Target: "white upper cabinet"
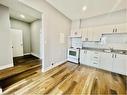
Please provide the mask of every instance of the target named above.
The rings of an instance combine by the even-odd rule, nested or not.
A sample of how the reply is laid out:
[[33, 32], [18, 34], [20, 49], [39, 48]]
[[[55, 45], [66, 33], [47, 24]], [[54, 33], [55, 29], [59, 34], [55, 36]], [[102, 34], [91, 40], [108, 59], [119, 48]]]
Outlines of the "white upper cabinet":
[[127, 33], [127, 23], [123, 23], [121, 24], [117, 24], [115, 27], [115, 33]]
[[107, 34], [112, 33], [116, 30], [114, 30], [115, 26], [113, 25], [107, 25], [103, 26], [100, 26], [100, 29], [98, 30], [102, 31], [102, 34]]
[[94, 27], [93, 30], [93, 41], [100, 41], [100, 40], [102, 36], [102, 29], [101, 31], [100, 27]]
[[118, 24], [108, 25], [104, 25], [95, 27], [91, 27], [81, 28], [80, 25], [80, 23], [81, 25], [80, 20], [77, 20], [72, 22], [71, 31], [71, 37], [82, 37], [82, 41], [100, 41], [100, 40], [102, 36], [102, 34], [106, 34], [119, 33], [127, 33], [127, 23]]
[[83, 28], [82, 31], [82, 41], [88, 41], [87, 28]]
[[93, 28], [89, 28], [88, 27], [87, 32], [88, 41], [93, 41], [93, 33], [94, 29]]
[[79, 29], [72, 29], [71, 32], [71, 37], [81, 37], [82, 35], [81, 34], [81, 30]]
[[77, 21], [73, 21], [71, 27], [71, 37], [81, 37], [81, 32], [82, 32], [80, 28], [80, 20], [75, 20]]
[[121, 23], [123, 24], [110, 25], [108, 25], [100, 27], [101, 28], [100, 31], [101, 29], [103, 34], [112, 33], [127, 33], [127, 23]]

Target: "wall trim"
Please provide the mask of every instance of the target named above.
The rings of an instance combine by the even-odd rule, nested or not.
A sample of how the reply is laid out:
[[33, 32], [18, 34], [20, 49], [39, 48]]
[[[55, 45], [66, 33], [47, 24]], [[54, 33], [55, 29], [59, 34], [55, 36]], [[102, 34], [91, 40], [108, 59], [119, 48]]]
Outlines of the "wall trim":
[[67, 62], [67, 60], [66, 60], [59, 62], [56, 64], [47, 68], [44, 70], [42, 66], [42, 72], [46, 72], [58, 66]]
[[41, 59], [40, 56], [36, 55], [38, 54], [32, 53], [30, 54], [32, 55], [39, 58], [40, 59]]
[[5, 69], [11, 67], [13, 67], [13, 62], [12, 64], [8, 64], [3, 66], [0, 66], [0, 70]]
[[22, 54], [25, 55], [30, 55], [32, 53], [24, 53], [26, 54]]

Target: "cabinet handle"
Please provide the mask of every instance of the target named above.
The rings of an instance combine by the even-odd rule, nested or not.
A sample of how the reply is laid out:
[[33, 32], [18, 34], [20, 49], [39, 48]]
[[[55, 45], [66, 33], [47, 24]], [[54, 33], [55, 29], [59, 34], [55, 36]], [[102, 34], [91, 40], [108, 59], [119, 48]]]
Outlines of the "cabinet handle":
[[115, 32], [117, 32], [117, 28], [116, 27]]
[[118, 32], [118, 29], [116, 29], [116, 32]]
[[93, 62], [95, 63], [92, 64], [99, 64], [97, 63]]
[[96, 59], [98, 59], [98, 57], [93, 57]]
[[114, 30], [113, 28], [113, 32], [114, 34]]
[[117, 57], [116, 53], [115, 55], [115, 59]]
[[88, 41], [88, 38], [85, 38], [85, 41]]
[[112, 54], [112, 58], [114, 58], [114, 54]]

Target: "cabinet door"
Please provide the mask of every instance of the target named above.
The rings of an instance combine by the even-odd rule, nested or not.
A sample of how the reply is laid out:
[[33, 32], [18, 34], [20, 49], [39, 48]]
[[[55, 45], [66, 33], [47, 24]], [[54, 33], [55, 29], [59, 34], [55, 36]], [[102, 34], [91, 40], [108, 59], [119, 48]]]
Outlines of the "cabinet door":
[[127, 23], [124, 23], [116, 25], [117, 30], [115, 31], [118, 33], [127, 33]]
[[84, 59], [87, 61], [85, 61], [88, 66], [93, 66], [92, 63], [92, 57], [93, 51], [91, 51], [87, 50], [87, 55], [85, 56], [88, 56]]
[[102, 31], [102, 35], [103, 34], [113, 33], [115, 31], [113, 29], [116, 27], [113, 25], [106, 25], [99, 28], [102, 28], [100, 30]]
[[112, 66], [114, 54], [108, 53], [103, 53], [103, 51], [100, 55], [100, 63], [99, 68], [110, 71], [112, 71]]
[[87, 29], [88, 28], [84, 28], [83, 30], [82, 28], [82, 41], [87, 41], [88, 40]]
[[117, 54], [115, 54], [113, 65], [113, 72], [125, 75], [127, 73], [126, 68], [127, 62], [126, 58], [127, 60], [127, 55]]
[[85, 56], [84, 51], [86, 50], [80, 50], [80, 64], [84, 64], [85, 58]]
[[87, 50], [81, 50], [80, 53], [80, 63], [86, 65], [87, 65]]
[[93, 41], [100, 41], [102, 34], [103, 34], [101, 28], [99, 27], [94, 27], [96, 28], [92, 28], [94, 29], [93, 32]]
[[88, 28], [87, 33], [88, 41], [93, 41], [93, 33], [94, 29], [92, 28]]

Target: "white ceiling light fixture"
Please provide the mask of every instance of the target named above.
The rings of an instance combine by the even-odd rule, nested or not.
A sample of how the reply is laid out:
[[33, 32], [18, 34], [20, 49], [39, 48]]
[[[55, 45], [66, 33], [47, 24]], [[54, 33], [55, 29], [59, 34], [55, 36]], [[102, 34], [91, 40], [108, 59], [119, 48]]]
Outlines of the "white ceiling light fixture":
[[25, 19], [25, 16], [22, 14], [19, 16], [24, 19]]
[[23, 0], [19, 0], [17, 1], [21, 1]]
[[82, 10], [85, 11], [86, 11], [87, 7], [88, 6], [83, 6]]

